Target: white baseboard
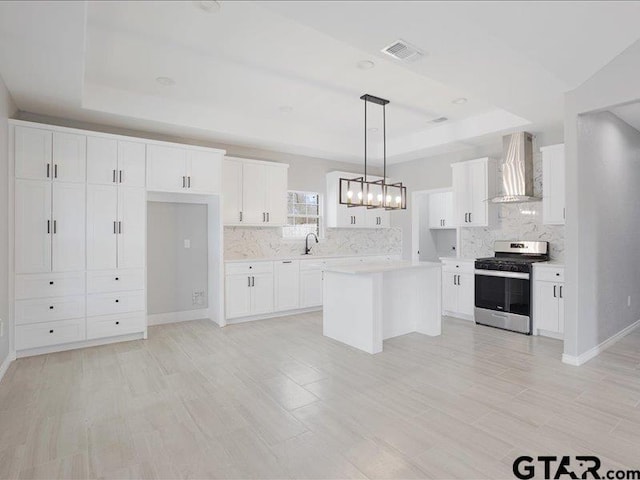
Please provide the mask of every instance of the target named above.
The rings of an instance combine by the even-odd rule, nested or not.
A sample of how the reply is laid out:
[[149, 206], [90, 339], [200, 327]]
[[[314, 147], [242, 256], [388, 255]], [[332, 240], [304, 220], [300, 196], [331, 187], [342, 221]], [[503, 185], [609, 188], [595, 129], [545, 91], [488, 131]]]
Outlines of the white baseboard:
[[562, 362], [570, 365], [577, 366], [582, 365], [595, 357], [605, 350], [613, 345], [640, 325], [640, 320], [637, 321], [612, 336], [598, 345], [577, 356], [562, 354]]
[[0, 382], [1, 382], [9, 367], [12, 362], [16, 359], [15, 354], [15, 352], [8, 352], [8, 353], [4, 360], [0, 366]]
[[299, 314], [308, 313], [322, 310], [322, 306], [318, 306], [316, 307], [312, 307], [300, 309], [283, 311], [274, 312], [266, 314], [245, 317], [226, 319], [227, 325], [231, 325], [253, 321], [269, 319], [273, 318], [291, 316]]
[[175, 323], [210, 318], [210, 314], [209, 309], [204, 309], [190, 310], [186, 311], [147, 315], [147, 322], [148, 326], [159, 325], [171, 323]]

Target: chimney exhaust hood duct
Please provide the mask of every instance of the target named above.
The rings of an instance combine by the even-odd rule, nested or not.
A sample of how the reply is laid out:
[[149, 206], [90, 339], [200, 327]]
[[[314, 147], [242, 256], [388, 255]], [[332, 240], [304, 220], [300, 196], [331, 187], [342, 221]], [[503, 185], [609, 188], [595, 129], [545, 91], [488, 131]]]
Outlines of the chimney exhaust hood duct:
[[533, 137], [530, 133], [524, 132], [520, 132], [509, 135], [503, 137], [502, 189], [504, 195], [490, 199], [494, 203], [520, 203], [538, 201], [542, 199], [533, 196]]

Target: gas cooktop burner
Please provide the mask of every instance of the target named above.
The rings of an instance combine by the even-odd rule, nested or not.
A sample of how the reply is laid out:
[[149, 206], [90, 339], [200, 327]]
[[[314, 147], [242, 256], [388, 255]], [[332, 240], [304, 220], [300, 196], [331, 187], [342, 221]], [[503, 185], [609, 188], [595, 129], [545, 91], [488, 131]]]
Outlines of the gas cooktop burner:
[[488, 270], [514, 272], [530, 273], [532, 264], [538, 262], [548, 261], [548, 246], [547, 242], [511, 242], [501, 241], [495, 243], [495, 256], [485, 258], [477, 259], [475, 263], [475, 268], [481, 270]]

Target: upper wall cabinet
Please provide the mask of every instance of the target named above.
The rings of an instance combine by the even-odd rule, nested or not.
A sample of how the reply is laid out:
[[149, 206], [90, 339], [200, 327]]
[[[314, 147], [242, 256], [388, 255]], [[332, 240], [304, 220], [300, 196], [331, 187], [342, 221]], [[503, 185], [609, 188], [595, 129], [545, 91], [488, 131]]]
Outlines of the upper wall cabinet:
[[15, 130], [15, 174], [18, 179], [49, 180], [65, 182], [84, 183], [86, 179], [86, 136], [75, 134], [49, 131], [37, 128], [17, 126]]
[[87, 141], [87, 180], [89, 184], [102, 185], [120, 185], [132, 187], [144, 187], [146, 174], [145, 170], [146, 156], [146, 145], [140, 142], [122, 141], [110, 138], [88, 136]]
[[221, 188], [222, 152], [157, 145], [147, 145], [147, 189], [153, 191], [210, 194], [219, 194]]
[[474, 160], [452, 164], [453, 188], [453, 208], [455, 225], [465, 227], [489, 226], [496, 213], [496, 208], [491, 203], [490, 199], [496, 196], [497, 161], [488, 157]]
[[565, 225], [565, 161], [564, 144], [559, 144], [541, 148], [543, 167], [543, 223], [554, 225]]
[[224, 207], [223, 216], [225, 225], [264, 226], [281, 226], [286, 223], [288, 178], [288, 165], [279, 163], [258, 161], [226, 157], [223, 163], [223, 189]]
[[454, 228], [453, 199], [453, 191], [433, 193], [429, 195], [429, 229], [449, 229]]
[[[330, 228], [390, 228], [390, 212], [383, 209], [368, 209], [365, 207], [351, 207], [339, 203], [339, 178], [358, 178], [360, 174], [345, 172], [331, 172], [326, 175], [327, 187], [327, 195], [325, 206], [326, 226]], [[382, 179], [382, 177], [367, 175], [369, 181]]]

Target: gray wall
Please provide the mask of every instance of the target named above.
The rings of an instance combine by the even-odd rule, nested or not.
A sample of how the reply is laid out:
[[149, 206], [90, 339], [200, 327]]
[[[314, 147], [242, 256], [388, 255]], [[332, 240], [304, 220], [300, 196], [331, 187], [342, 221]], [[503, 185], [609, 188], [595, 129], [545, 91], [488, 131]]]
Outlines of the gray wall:
[[[207, 222], [207, 205], [197, 204], [154, 202], [149, 202], [147, 206], [147, 258], [148, 310], [149, 314], [177, 312], [207, 308], [208, 277]], [[202, 305], [193, 305], [192, 294], [196, 291], [204, 292]], [[184, 239], [190, 239], [191, 249], [184, 248]]]
[[8, 276], [9, 267], [8, 209], [8, 126], [7, 119], [13, 116], [16, 110], [15, 106], [1, 78], [0, 79], [0, 317], [4, 323], [4, 334], [0, 341], [0, 364], [5, 360], [9, 352], [9, 340], [10, 336], [9, 313]]
[[[598, 162], [583, 162], [582, 156], [585, 152], [581, 144], [586, 139], [580, 134], [583, 120], [591, 125], [589, 118], [580, 118], [581, 114], [605, 109], [612, 106], [640, 100], [640, 40], [626, 50], [581, 86], [565, 95], [565, 136], [567, 212], [565, 261], [566, 267], [565, 326], [564, 353], [570, 356], [578, 356], [588, 351], [599, 343], [604, 332], [599, 329], [607, 323], [606, 318], [599, 318], [600, 306], [616, 304], [620, 296], [615, 292], [597, 290], [600, 258], [608, 258], [607, 270], [623, 267], [629, 259], [629, 252], [613, 252], [608, 244], [602, 242], [611, 241], [616, 242], [628, 234], [626, 221], [617, 222], [605, 237], [598, 233], [602, 225], [598, 218], [601, 213], [599, 208], [594, 208], [594, 201], [609, 202], [615, 191], [609, 191], [599, 197], [593, 189], [598, 179]], [[612, 331], [618, 326], [609, 322], [606, 331]], [[607, 215], [617, 215], [615, 211], [608, 211]], [[634, 285], [637, 292], [639, 285]]]

